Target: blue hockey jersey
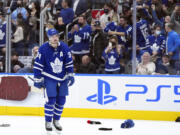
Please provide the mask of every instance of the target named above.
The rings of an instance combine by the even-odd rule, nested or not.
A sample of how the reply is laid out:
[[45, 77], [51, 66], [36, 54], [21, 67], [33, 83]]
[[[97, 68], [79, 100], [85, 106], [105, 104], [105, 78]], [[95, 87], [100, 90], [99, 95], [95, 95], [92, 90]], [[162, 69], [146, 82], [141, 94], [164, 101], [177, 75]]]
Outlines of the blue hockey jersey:
[[105, 49], [102, 55], [103, 59], [104, 57], [105, 63], [105, 71], [110, 72], [116, 71], [120, 70], [120, 62], [121, 54], [120, 56], [116, 50], [116, 48], [112, 49], [110, 52], [106, 53], [105, 54]]
[[0, 25], [0, 47], [4, 47], [6, 43], [6, 22], [4, 22], [4, 23]]
[[108, 33], [110, 31], [116, 31], [117, 26], [115, 22], [111, 22], [107, 24], [104, 30], [104, 32]]
[[56, 49], [51, 46], [48, 42], [45, 42], [39, 49], [38, 54], [35, 60], [34, 67], [34, 77], [36, 78], [40, 78], [42, 77], [55, 80], [56, 81], [62, 81], [66, 79], [66, 75], [69, 73], [73, 73], [73, 62], [72, 58], [71, 53], [67, 45], [63, 42], [59, 42], [59, 44], [57, 48]]
[[90, 43], [92, 30], [90, 26], [88, 24], [83, 27], [78, 30], [80, 31], [76, 31], [73, 33], [69, 32], [68, 34], [68, 38], [74, 39], [73, 40], [73, 44], [70, 48], [71, 52], [74, 54], [79, 54], [77, 55], [84, 54], [88, 54], [90, 51]]
[[152, 47], [154, 46], [158, 47], [157, 48], [158, 55], [163, 55], [161, 54], [165, 51], [166, 37], [162, 35], [157, 36], [157, 38], [155, 35], [151, 35], [147, 37], [146, 42], [146, 46], [148, 47], [147, 50], [151, 55], [153, 51]]
[[127, 27], [123, 27], [119, 25], [118, 27], [117, 25], [116, 31], [119, 32], [124, 32], [125, 34], [125, 36], [118, 36], [118, 43], [124, 45], [126, 48], [130, 45], [127, 45], [127, 36], [131, 37], [132, 31], [132, 26], [130, 25], [125, 26]]
[[149, 30], [149, 26], [146, 20], [141, 19], [140, 21], [136, 23], [137, 35], [136, 33], [137, 37], [137, 44], [141, 47], [145, 47], [146, 44], [145, 43], [147, 38], [150, 34]]

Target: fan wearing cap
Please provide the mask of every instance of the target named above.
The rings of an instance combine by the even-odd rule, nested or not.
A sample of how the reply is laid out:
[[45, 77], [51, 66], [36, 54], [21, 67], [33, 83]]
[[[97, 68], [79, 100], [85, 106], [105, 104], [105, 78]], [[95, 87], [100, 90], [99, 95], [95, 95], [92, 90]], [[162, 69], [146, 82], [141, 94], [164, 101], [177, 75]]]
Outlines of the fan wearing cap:
[[62, 128], [59, 123], [60, 118], [63, 110], [63, 107], [66, 101], [66, 97], [68, 94], [68, 86], [69, 86], [73, 85], [74, 81], [73, 72], [73, 62], [72, 58], [71, 53], [68, 47], [64, 42], [60, 41], [59, 40], [59, 34], [57, 30], [53, 28], [47, 31], [47, 35], [49, 39], [49, 41], [44, 43], [39, 49], [38, 52], [37, 56], [34, 63], [34, 86], [38, 88], [45, 88], [45, 95], [47, 95], [46, 99], [47, 99], [44, 107], [45, 109], [45, 127], [48, 132], [52, 132], [52, 120], [54, 126], [57, 131], [61, 131], [63, 129]]

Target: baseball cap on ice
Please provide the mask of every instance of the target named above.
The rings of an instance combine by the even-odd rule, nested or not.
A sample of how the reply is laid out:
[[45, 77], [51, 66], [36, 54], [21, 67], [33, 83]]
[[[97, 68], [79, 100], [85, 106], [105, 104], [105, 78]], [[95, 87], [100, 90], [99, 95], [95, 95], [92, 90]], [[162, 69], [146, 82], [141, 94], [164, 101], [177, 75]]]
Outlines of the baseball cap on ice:
[[59, 33], [56, 29], [52, 28], [47, 31], [47, 36], [50, 37], [54, 35], [58, 35]]

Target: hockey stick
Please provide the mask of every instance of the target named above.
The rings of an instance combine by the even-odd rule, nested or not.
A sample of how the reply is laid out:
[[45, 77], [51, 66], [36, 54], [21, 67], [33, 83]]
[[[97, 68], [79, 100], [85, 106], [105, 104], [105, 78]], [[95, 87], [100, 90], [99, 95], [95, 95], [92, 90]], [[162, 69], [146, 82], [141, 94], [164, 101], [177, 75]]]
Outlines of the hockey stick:
[[[30, 91], [38, 93], [42, 93], [43, 92], [43, 88], [40, 89], [34, 86], [29, 86], [31, 87]], [[36, 82], [33, 80], [35, 79], [30, 76], [27, 77], [34, 82]]]

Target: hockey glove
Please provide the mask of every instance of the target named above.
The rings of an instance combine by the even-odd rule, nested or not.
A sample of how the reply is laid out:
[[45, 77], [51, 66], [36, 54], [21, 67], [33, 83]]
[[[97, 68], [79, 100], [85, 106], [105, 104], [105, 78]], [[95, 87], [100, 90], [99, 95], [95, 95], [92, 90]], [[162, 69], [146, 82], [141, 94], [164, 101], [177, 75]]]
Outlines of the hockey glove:
[[40, 89], [44, 87], [44, 79], [42, 78], [34, 78], [34, 86]]
[[72, 86], [74, 84], [75, 78], [74, 80], [74, 75], [73, 74], [69, 74], [67, 78], [67, 84], [68, 86]]

